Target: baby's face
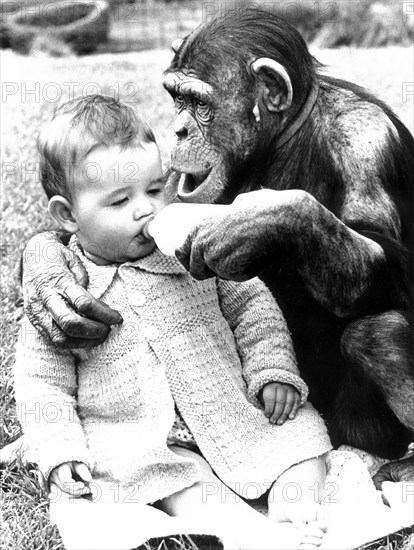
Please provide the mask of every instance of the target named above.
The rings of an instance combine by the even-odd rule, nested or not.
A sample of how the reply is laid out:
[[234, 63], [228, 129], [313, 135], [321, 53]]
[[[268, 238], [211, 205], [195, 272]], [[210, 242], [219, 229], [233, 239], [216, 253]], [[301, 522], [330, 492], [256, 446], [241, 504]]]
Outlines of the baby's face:
[[78, 225], [77, 236], [86, 256], [98, 264], [119, 263], [135, 260], [151, 253], [155, 246], [154, 241], [146, 238], [141, 232], [150, 217], [160, 211], [166, 203], [161, 161], [158, 147], [153, 143], [132, 147], [123, 150], [117, 145], [109, 147], [102, 146], [93, 150], [76, 169], [72, 205], [72, 214]]

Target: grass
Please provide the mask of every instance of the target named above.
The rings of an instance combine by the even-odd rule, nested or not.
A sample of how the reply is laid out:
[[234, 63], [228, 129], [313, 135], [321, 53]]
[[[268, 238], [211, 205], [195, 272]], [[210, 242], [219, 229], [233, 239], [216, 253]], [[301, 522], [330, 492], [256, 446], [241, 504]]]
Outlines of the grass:
[[362, 546], [359, 550], [413, 550], [414, 546], [414, 531], [412, 527], [401, 530], [397, 533], [392, 534]]
[[[164, 162], [168, 163], [168, 151], [174, 139], [172, 128], [174, 107], [161, 86], [161, 72], [168, 64], [171, 55], [166, 49], [148, 52], [59, 59], [21, 57], [9, 51], [2, 52], [3, 99], [1, 105], [2, 133], [1, 137], [2, 155], [1, 199], [2, 215], [1, 247], [2, 267], [0, 303], [2, 314], [1, 320], [0, 411], [4, 420], [0, 427], [0, 447], [14, 440], [20, 433], [14, 402], [11, 380], [17, 324], [22, 312], [22, 300], [18, 277], [18, 267], [21, 252], [30, 235], [50, 227], [45, 200], [36, 176], [35, 136], [40, 125], [56, 105], [56, 100], [68, 99], [70, 95], [98, 91], [105, 93], [119, 93], [126, 100], [134, 104], [154, 129], [160, 145]], [[5, 550], [63, 550], [58, 534], [49, 523], [46, 496], [39, 482], [36, 469], [17, 464], [2, 471], [2, 508], [0, 549]], [[413, 95], [403, 96], [404, 85], [412, 83], [412, 51], [400, 47], [380, 50], [322, 50], [314, 52], [319, 59], [331, 66], [328, 72], [344, 77], [366, 86], [381, 96], [413, 131]], [[382, 546], [388, 550], [407, 550], [414, 545], [412, 530], [404, 535], [396, 535]]]
[[2, 532], [0, 536], [0, 548], [5, 549], [61, 550], [63, 548], [56, 528], [50, 524], [47, 511], [48, 505], [47, 496], [39, 482], [36, 468], [27, 467], [16, 463], [2, 472], [1, 486], [3, 503], [1, 517]]

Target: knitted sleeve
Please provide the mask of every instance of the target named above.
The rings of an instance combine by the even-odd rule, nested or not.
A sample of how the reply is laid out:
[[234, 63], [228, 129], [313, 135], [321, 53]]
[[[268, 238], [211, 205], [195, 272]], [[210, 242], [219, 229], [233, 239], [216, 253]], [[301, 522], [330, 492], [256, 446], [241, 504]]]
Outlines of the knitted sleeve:
[[67, 350], [57, 348], [40, 335], [25, 316], [22, 321], [16, 347], [16, 360], [14, 370], [14, 383], [19, 420], [23, 430], [30, 455], [37, 463], [46, 483], [53, 468], [67, 461], [80, 461], [92, 467], [84, 433], [76, 411], [76, 394], [77, 384], [75, 362], [73, 355]]
[[237, 283], [229, 281], [217, 280], [218, 291], [222, 312], [233, 332], [243, 368], [243, 375], [247, 385], [248, 399], [259, 408], [258, 394], [268, 382], [277, 382], [290, 384], [296, 388], [300, 394], [302, 403], [306, 401], [308, 394], [308, 387], [299, 375], [291, 337], [284, 318], [280, 309], [266, 285], [257, 278], [243, 283]]

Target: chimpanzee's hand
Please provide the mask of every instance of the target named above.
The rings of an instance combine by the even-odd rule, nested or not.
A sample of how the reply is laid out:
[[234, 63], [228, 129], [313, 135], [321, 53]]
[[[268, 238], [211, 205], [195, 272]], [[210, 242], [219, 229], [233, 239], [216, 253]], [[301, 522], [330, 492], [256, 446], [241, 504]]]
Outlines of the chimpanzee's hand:
[[63, 347], [90, 347], [98, 345], [105, 340], [112, 324], [122, 323], [121, 315], [102, 302], [96, 299], [85, 290], [88, 280], [86, 271], [77, 256], [60, 242], [54, 233], [48, 232], [37, 235], [30, 240], [23, 255], [23, 290], [26, 314], [33, 325], [44, 335], [50, 338], [54, 344]]
[[[203, 219], [192, 231], [184, 243], [176, 252], [177, 258], [191, 274], [195, 279], [203, 279], [217, 275], [222, 278], [237, 281], [243, 281], [260, 274], [268, 266], [270, 259], [268, 255], [272, 253], [272, 245], [278, 216], [275, 215], [275, 207], [281, 215], [289, 192], [279, 192], [267, 190], [243, 194], [223, 213]], [[283, 238], [281, 233], [278, 237]]]
[[384, 481], [401, 482], [401, 481], [414, 482], [414, 454], [405, 458], [385, 464], [379, 470], [374, 476], [373, 479], [375, 485], [378, 490], [381, 490], [381, 486]]

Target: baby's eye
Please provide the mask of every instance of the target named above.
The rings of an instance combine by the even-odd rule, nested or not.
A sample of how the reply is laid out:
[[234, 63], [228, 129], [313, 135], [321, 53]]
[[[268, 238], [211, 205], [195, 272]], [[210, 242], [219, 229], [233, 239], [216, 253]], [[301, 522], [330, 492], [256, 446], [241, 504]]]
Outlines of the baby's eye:
[[162, 192], [162, 189], [160, 188], [153, 188], [155, 189], [150, 189], [148, 190], [148, 194], [152, 196], [156, 196]]
[[122, 204], [126, 202], [127, 200], [128, 202], [128, 197], [123, 197], [125, 198], [119, 199], [119, 200], [112, 203], [111, 206], [117, 206]]

